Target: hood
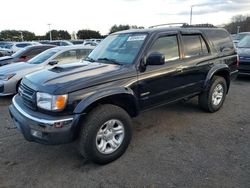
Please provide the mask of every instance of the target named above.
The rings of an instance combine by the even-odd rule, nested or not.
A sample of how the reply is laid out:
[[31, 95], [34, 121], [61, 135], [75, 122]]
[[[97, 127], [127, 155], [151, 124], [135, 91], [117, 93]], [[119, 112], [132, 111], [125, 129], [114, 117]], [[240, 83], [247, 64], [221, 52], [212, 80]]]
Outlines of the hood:
[[57, 66], [51, 69], [39, 71], [35, 73], [27, 75], [24, 79], [24, 83], [36, 91], [40, 91], [49, 93], [54, 94], [58, 94], [69, 93], [77, 90], [107, 82], [111, 81], [115, 79], [121, 79], [127, 77], [132, 74], [126, 74], [130, 71], [131, 73], [131, 67], [130, 69], [123, 65], [119, 65], [99, 63], [95, 62], [96, 63], [85, 62], [81, 62], [68, 64], [60, 66]]
[[18, 63], [10, 64], [0, 67], [0, 74], [4, 74], [17, 73], [17, 72], [26, 70], [26, 69], [34, 67], [34, 66], [35, 65], [24, 62], [20, 62]]
[[237, 52], [239, 56], [250, 57], [250, 48], [239, 48], [238, 47]]

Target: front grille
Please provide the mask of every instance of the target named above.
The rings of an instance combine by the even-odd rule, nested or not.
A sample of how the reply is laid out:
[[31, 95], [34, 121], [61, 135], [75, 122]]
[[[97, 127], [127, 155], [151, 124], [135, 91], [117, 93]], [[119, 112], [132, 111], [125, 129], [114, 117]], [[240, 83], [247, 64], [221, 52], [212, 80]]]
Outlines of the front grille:
[[23, 103], [28, 107], [33, 110], [36, 110], [36, 92], [34, 90], [23, 84], [20, 84], [18, 91], [20, 96], [21, 96]]

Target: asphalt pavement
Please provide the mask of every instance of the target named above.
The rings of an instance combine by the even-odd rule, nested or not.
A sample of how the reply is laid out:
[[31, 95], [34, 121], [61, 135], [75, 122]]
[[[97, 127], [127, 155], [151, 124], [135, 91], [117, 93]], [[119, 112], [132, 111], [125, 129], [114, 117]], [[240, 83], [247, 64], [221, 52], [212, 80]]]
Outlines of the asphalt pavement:
[[8, 107], [11, 102], [11, 97], [0, 97], [0, 188], [9, 187], [51, 187], [55, 188], [72, 187], [108, 187], [144, 187], [148, 188], [169, 187], [205, 187], [246, 188], [250, 187], [250, 77], [242, 77], [233, 82], [223, 107], [220, 111], [212, 114], [204, 112], [198, 108], [197, 97], [184, 103], [180, 102], [145, 112], [133, 120], [134, 130], [133, 138], [127, 152], [120, 158], [114, 162], [104, 166], [95, 165], [85, 160], [77, 151], [74, 143], [56, 146], [43, 145], [26, 141], [20, 133], [13, 127], [8, 112]]

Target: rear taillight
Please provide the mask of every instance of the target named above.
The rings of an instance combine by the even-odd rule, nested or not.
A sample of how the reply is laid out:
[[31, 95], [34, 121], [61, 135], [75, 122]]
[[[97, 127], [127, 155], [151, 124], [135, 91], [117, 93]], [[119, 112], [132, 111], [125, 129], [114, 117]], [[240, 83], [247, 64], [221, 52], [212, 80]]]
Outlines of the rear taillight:
[[239, 55], [237, 55], [237, 67], [239, 67], [240, 61]]

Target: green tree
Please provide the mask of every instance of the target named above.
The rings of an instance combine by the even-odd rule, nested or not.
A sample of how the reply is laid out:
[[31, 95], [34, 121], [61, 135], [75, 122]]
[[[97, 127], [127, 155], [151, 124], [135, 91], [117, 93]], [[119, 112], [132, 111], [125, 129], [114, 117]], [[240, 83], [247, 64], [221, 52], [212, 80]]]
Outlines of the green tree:
[[116, 32], [130, 29], [130, 26], [128, 25], [113, 25], [110, 29], [110, 34]]
[[77, 38], [80, 39], [84, 39], [97, 38], [101, 38], [101, 33], [100, 35], [99, 31], [89, 30], [79, 30], [76, 35], [77, 35]]
[[36, 38], [35, 33], [24, 30], [4, 30], [0, 32], [0, 39], [3, 40], [17, 41], [21, 41], [23, 36], [23, 40], [28, 41], [37, 39]]
[[[55, 40], [66, 40], [71, 39], [71, 37], [69, 33], [67, 32], [69, 31], [61, 30], [51, 30], [52, 39]], [[48, 32], [45, 34], [45, 37], [48, 41], [50, 38], [50, 32]]]
[[110, 34], [115, 32], [131, 29], [142, 29], [145, 27], [133, 25], [132, 26], [128, 25], [113, 25], [110, 29]]

